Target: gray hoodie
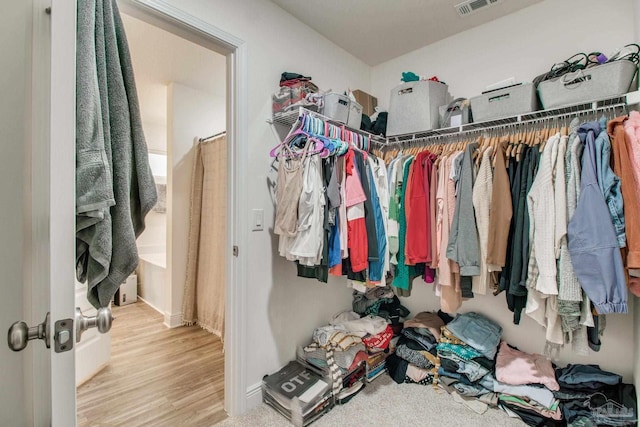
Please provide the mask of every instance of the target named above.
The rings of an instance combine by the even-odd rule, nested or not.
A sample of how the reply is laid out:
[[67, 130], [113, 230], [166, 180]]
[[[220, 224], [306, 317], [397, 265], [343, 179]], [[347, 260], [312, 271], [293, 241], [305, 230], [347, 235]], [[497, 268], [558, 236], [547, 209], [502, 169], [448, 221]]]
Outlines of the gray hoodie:
[[597, 153], [594, 134], [598, 130], [597, 125], [581, 127], [585, 132], [581, 134], [585, 147], [583, 155], [579, 201], [574, 215], [568, 225], [568, 247], [574, 271], [583, 289], [595, 306], [599, 314], [627, 312], [627, 294], [626, 279], [618, 240], [606, 201], [597, 180]]

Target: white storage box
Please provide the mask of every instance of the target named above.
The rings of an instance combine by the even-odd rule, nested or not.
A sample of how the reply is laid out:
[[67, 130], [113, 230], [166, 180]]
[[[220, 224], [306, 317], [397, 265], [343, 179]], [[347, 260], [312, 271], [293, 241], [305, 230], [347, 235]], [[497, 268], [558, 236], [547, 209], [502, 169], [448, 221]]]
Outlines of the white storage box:
[[115, 295], [114, 300], [115, 305], [120, 306], [126, 305], [137, 302], [137, 275], [134, 274], [129, 276], [126, 281], [122, 284], [118, 290]]
[[566, 74], [558, 78], [541, 82], [538, 86], [538, 91], [543, 108], [547, 109], [618, 96], [627, 93], [631, 86], [638, 66], [630, 60], [619, 60]]
[[348, 116], [347, 125], [348, 126], [355, 129], [360, 129], [361, 124], [362, 120], [363, 108], [361, 104], [352, 100], [348, 100], [350, 101], [349, 106], [349, 112]]
[[350, 100], [348, 96], [331, 92], [324, 95], [324, 105], [321, 114], [338, 122], [346, 124], [349, 116]]
[[439, 106], [448, 104], [451, 100], [448, 91], [448, 85], [433, 81], [414, 81], [404, 83], [391, 89], [387, 128], [387, 136], [425, 131], [439, 127]]
[[498, 89], [470, 99], [472, 113], [474, 122], [478, 122], [496, 119], [531, 112], [537, 110], [537, 97], [533, 83], [527, 83], [519, 85]]

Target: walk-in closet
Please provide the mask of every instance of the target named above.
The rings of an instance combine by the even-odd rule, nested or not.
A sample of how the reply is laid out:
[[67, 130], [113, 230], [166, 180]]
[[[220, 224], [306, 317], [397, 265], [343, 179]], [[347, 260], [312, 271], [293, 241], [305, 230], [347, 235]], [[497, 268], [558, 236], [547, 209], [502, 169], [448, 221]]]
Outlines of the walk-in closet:
[[0, 426], [78, 425], [285, 426], [637, 426], [640, 355], [640, 0], [308, 0], [25, 0], [6, 4], [1, 15], [2, 41], [0, 195], [2, 204], [0, 272], [5, 283], [0, 315], [9, 340], [0, 352]]

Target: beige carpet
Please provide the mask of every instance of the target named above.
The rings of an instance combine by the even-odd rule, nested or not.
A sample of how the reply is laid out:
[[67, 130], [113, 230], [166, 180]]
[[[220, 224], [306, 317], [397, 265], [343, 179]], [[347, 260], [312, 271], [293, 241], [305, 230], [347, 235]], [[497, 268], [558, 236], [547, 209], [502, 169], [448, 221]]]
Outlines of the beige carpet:
[[[443, 391], [436, 392], [433, 387], [411, 384], [397, 385], [388, 375], [383, 375], [370, 384], [347, 404], [335, 407], [311, 426], [316, 427], [354, 427], [437, 426], [458, 427], [514, 426], [521, 427], [525, 425], [522, 421], [510, 418], [502, 410], [490, 409], [481, 416], [457, 403]], [[274, 410], [263, 404], [245, 416], [228, 418], [215, 427], [247, 427], [251, 426], [270, 427], [289, 426], [288, 421]]]

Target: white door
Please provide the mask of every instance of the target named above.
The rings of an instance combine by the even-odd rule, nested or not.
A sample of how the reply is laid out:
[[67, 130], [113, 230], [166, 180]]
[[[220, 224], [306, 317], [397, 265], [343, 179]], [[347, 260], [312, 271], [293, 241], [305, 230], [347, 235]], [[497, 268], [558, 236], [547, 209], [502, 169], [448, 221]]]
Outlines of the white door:
[[[24, 320], [31, 328], [44, 320], [46, 313], [50, 311], [50, 349], [39, 339], [31, 340], [24, 351], [14, 352], [5, 344], [0, 352], [2, 367], [0, 377], [0, 425], [74, 426], [76, 421], [74, 352], [72, 345], [74, 339], [72, 327], [69, 335], [55, 333], [56, 322], [66, 319], [64, 327], [69, 327], [74, 316], [74, 262], [75, 80], [75, 0], [30, 0], [4, 3], [0, 20], [2, 31], [0, 46], [3, 57], [0, 89], [3, 94], [0, 133], [3, 152], [0, 165], [0, 199], [5, 200], [1, 205], [0, 230], [0, 270], [3, 293], [0, 314], [6, 332], [13, 321]], [[12, 336], [15, 349], [20, 327], [15, 327]]]

